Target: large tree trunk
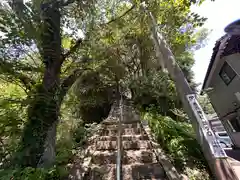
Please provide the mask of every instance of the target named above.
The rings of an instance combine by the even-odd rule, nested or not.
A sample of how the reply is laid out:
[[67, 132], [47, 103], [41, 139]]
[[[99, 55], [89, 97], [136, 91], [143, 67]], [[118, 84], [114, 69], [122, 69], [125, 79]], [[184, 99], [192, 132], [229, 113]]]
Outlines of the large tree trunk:
[[[61, 61], [61, 47], [60, 24], [60, 16], [59, 7], [58, 3], [53, 3], [50, 5], [47, 3], [41, 5], [42, 14], [43, 18], [42, 47], [41, 52], [45, 66], [45, 70], [43, 80], [41, 85], [39, 85], [36, 92], [32, 102], [29, 107], [28, 112], [28, 121], [25, 127], [22, 138], [21, 145], [19, 152], [21, 152], [21, 156], [19, 163], [22, 166], [27, 166], [36, 167], [39, 163], [40, 159], [42, 160], [46, 159], [46, 156], [42, 156], [44, 152], [50, 152], [45, 150], [46, 139], [52, 139], [55, 145], [55, 141], [51, 136], [55, 136], [55, 130], [58, 119], [59, 112], [60, 106], [58, 98], [58, 94], [60, 87], [60, 74], [62, 62]], [[51, 128], [53, 128], [53, 133], [51, 132]], [[47, 136], [49, 133], [49, 137]]]
[[56, 148], [55, 143], [56, 145], [56, 139], [57, 127], [58, 121], [55, 121], [52, 125], [52, 127], [48, 130], [46, 140], [44, 145], [45, 145], [43, 154], [40, 159], [37, 166], [41, 168], [42, 167], [49, 167], [55, 162], [56, 152]]
[[[56, 137], [58, 121], [55, 121], [50, 128], [47, 133], [47, 135], [45, 143], [43, 155], [42, 155], [38, 164], [38, 167], [49, 167], [55, 162], [56, 152], [55, 143], [56, 145]], [[79, 76], [81, 75], [82, 71], [83, 70], [75, 70], [74, 72], [65, 79], [62, 81], [58, 95], [58, 99], [59, 109], [61, 106], [62, 102], [68, 91], [74, 83]]]
[[26, 125], [23, 133], [19, 151], [22, 153], [19, 160], [19, 164], [22, 166], [26, 166], [37, 167], [40, 159], [44, 151], [45, 146], [48, 133], [51, 129], [57, 123], [59, 111], [59, 106], [55, 98], [54, 99], [54, 94], [50, 93], [48, 94], [44, 89], [40, 87], [43, 91], [41, 93], [40, 89], [34, 98], [32, 103], [29, 107], [28, 112], [28, 121]]

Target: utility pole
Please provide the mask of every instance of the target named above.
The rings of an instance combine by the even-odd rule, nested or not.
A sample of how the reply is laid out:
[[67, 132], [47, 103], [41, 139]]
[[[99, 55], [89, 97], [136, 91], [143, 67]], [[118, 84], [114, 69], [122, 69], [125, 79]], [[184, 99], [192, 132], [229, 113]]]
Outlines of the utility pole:
[[[157, 57], [163, 67], [162, 66], [163, 71], [166, 68], [171, 78], [174, 82], [179, 95], [183, 104], [185, 112], [187, 113], [190, 120], [196, 133], [197, 139], [202, 148], [205, 157], [212, 172], [215, 176], [217, 180], [239, 180], [227, 160], [227, 156], [224, 151], [221, 147], [210, 127], [208, 120], [207, 120], [203, 111], [197, 100], [195, 95], [189, 85], [181, 69], [177, 63], [174, 56], [166, 42], [163, 37], [158, 31], [158, 27], [155, 19], [150, 11], [148, 11], [146, 6], [143, 4], [141, 6], [148, 15], [153, 38], [153, 42], [156, 48]], [[161, 54], [162, 58], [158, 55]]]

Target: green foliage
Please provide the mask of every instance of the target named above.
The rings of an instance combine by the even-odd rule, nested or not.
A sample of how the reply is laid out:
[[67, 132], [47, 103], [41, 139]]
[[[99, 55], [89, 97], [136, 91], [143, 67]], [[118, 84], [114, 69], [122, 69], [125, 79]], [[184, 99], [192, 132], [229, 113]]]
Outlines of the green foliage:
[[[84, 143], [87, 139], [94, 131], [95, 124], [92, 124], [84, 126], [80, 123], [79, 125], [74, 128], [73, 128], [71, 133], [73, 138], [69, 139], [65, 138], [65, 136], [62, 136], [58, 141], [56, 148], [57, 148], [57, 152], [55, 165], [51, 168], [45, 169], [39, 168], [35, 168], [27, 167], [22, 169], [18, 168], [12, 169], [3, 170], [5, 169], [0, 169], [0, 180], [12, 179], [10, 178], [14, 176], [14, 180], [31, 180], [35, 179], [44, 180], [53, 180], [65, 178], [68, 174], [68, 170], [67, 164], [71, 162], [72, 159], [77, 151], [77, 148], [80, 148], [78, 147], [84, 144]], [[65, 123], [64, 127], [69, 129]]]
[[[22, 141], [19, 145], [21, 151], [29, 151], [28, 147], [31, 147], [30, 152], [35, 165], [42, 153], [47, 131], [53, 122], [59, 119], [56, 149], [56, 167], [51, 170], [34, 169], [30, 168], [22, 169], [17, 169], [7, 173], [21, 179], [28, 179], [38, 177], [59, 178], [61, 172], [65, 172], [65, 166], [74, 154], [75, 146], [83, 146], [86, 136], [92, 131], [92, 127], [86, 128], [84, 124], [100, 121], [107, 116], [112, 103], [116, 98], [113, 94], [118, 80], [123, 89], [131, 89], [135, 103], [144, 109], [153, 104], [156, 109], [150, 112], [157, 111], [160, 115], [152, 116], [152, 126], [160, 141], [166, 145], [165, 149], [170, 153], [177, 164], [183, 164], [188, 162], [187, 157], [196, 158], [196, 162], [200, 162], [199, 156], [200, 152], [189, 124], [183, 122], [187, 116], [180, 116], [175, 113], [183, 111], [173, 83], [169, 77], [159, 71], [160, 65], [156, 57], [155, 48], [152, 42], [148, 17], [139, 8], [141, 1], [136, 0], [131, 4], [125, 1], [75, 1], [66, 5], [61, 4], [61, 25], [55, 28], [61, 29], [61, 49], [56, 49], [51, 55], [62, 53], [59, 58], [53, 60], [58, 63], [57, 67], [48, 67], [55, 63], [46, 60], [44, 48], [50, 44], [42, 44], [43, 40], [41, 34], [46, 35], [43, 26], [45, 22], [41, 8], [41, 1], [33, 0], [24, 4], [20, 2], [6, 8], [0, 7], [0, 30], [4, 36], [0, 38], [0, 72], [4, 87], [0, 87], [0, 96], [5, 96], [0, 101], [0, 113], [1, 117], [0, 134], [2, 144], [0, 153], [2, 162], [11, 157], [15, 150], [21, 134], [28, 142]], [[191, 1], [172, 0], [168, 1], [150, 0], [146, 2], [149, 9], [157, 19], [157, 23], [161, 25], [161, 33], [164, 35], [187, 79], [194, 87], [192, 67], [194, 63], [193, 51], [202, 45], [208, 33], [206, 29], [196, 33], [195, 28], [202, 26], [206, 19], [190, 11], [190, 6], [197, 2]], [[51, 89], [48, 81], [57, 82], [56, 88]], [[48, 77], [49, 68], [53, 72], [55, 79]], [[71, 76], [80, 69], [88, 69], [81, 73]], [[17, 83], [18, 91], [15, 85], [8, 85], [5, 81]], [[44, 88], [52, 91], [50, 96]], [[79, 34], [83, 34], [84, 38], [82, 42]], [[68, 94], [60, 93], [64, 89]], [[22, 134], [24, 124], [26, 131]]]
[[10, 179], [12, 178], [18, 180], [31, 180], [35, 179], [44, 180], [55, 180], [65, 176], [66, 174], [63, 173], [64, 168], [54, 167], [50, 169], [46, 169], [36, 168], [27, 167], [23, 169], [17, 169], [11, 170], [13, 169], [5, 170], [0, 170], [0, 179], [3, 180]]
[[152, 71], [148, 72], [146, 76], [143, 76], [137, 79], [132, 81], [129, 87], [130, 87], [133, 93], [133, 100], [134, 100], [136, 104], [140, 105], [141, 107], [145, 109], [151, 105], [155, 105], [155, 107], [159, 107], [159, 112], [163, 115], [169, 114], [171, 109], [175, 108], [176, 102], [178, 98], [177, 98], [174, 85], [167, 75], [162, 72]]
[[214, 114], [215, 112], [215, 111], [207, 95], [208, 94], [205, 94], [201, 96], [198, 96], [198, 100], [200, 104], [203, 109], [203, 111], [207, 114]]
[[88, 71], [90, 72], [85, 72], [81, 78], [77, 81], [75, 86], [74, 87], [74, 92], [76, 95], [76, 97], [79, 101], [76, 103], [74, 108], [75, 110], [76, 117], [82, 117], [84, 123], [91, 123], [95, 122], [99, 123], [102, 119], [106, 118], [110, 110], [112, 101], [112, 92], [114, 88], [115, 87], [110, 84], [107, 83], [109, 82], [105, 80], [105, 78], [104, 74], [101, 74], [97, 71]]
[[209, 173], [204, 170], [205, 169], [200, 169], [200, 170], [196, 168], [189, 168], [187, 167], [184, 172], [187, 176], [189, 179], [190, 180], [211, 180]]
[[45, 169], [39, 168], [33, 168], [29, 167], [23, 168], [17, 168], [1, 169], [0, 172], [0, 180], [10, 179], [12, 177], [17, 180], [30, 180], [34, 179], [47, 180], [52, 180], [64, 178], [68, 175], [68, 170], [69, 170], [67, 165], [72, 161], [72, 159], [77, 151], [77, 148], [79, 148], [79, 146], [83, 145], [87, 138], [88, 137], [90, 136], [93, 131], [93, 127], [94, 125], [83, 126], [83, 124], [82, 123], [76, 124], [77, 120], [73, 120], [75, 124], [71, 124], [67, 123], [71, 120], [66, 121], [68, 122], [62, 123], [60, 124], [58, 128], [61, 129], [67, 129], [71, 131], [66, 132], [62, 135], [63, 131], [59, 132], [56, 147], [57, 151], [56, 152], [56, 161], [54, 166], [50, 168]]
[[11, 83], [7, 83], [1, 80], [0, 85], [0, 117], [1, 115], [0, 124], [0, 141], [1, 145], [0, 152], [0, 165], [8, 163], [11, 158], [12, 153], [14, 152], [17, 146], [18, 141], [22, 131], [22, 129], [26, 119], [25, 114], [26, 105], [25, 100], [26, 95], [23, 89], [16, 85]]
[[205, 167], [206, 163], [200, 146], [195, 138], [195, 135], [193, 129], [189, 123], [185, 122], [177, 122], [169, 117], [160, 115], [156, 113], [156, 109], [152, 107], [152, 108], [148, 109], [148, 112], [144, 114], [144, 119], [148, 120], [151, 129], [157, 140], [160, 144], [163, 149], [168, 153], [176, 166], [183, 169], [189, 164], [199, 168]]

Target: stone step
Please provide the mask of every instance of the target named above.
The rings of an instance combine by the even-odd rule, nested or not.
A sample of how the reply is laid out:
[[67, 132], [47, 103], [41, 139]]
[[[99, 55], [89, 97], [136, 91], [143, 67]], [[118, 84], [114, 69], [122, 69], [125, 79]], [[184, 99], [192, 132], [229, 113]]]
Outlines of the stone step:
[[[117, 141], [117, 135], [107, 136], [103, 136], [95, 135], [89, 138], [88, 139], [86, 143], [86, 145], [90, 146], [94, 146], [96, 142], [101, 141]], [[132, 141], [145, 140], [149, 140], [149, 138], [145, 132], [142, 136], [142, 134], [132, 135], [122, 135], [122, 141]]]
[[[129, 150], [127, 151], [123, 151], [122, 156], [122, 164], [143, 163], [152, 163], [157, 161], [156, 158], [155, 154], [150, 150]], [[92, 163], [95, 164], [101, 165], [108, 164], [116, 164], [117, 155], [117, 151], [96, 151], [92, 157]]]
[[[138, 135], [122, 135], [122, 141], [130, 141], [145, 140], [149, 140], [149, 137], [145, 134], [146, 135], [141, 135], [142, 134]], [[117, 141], [117, 136], [99, 136], [98, 138], [97, 136], [97, 141]]]
[[[157, 180], [155, 179], [162, 180], [167, 180], [167, 178], [163, 168], [159, 163], [152, 163], [150, 164], [145, 164], [135, 165], [131, 165], [131, 168], [132, 176], [131, 180], [148, 180], [146, 179], [153, 180]], [[130, 180], [130, 178], [128, 179]]]
[[[122, 168], [122, 179], [125, 180], [167, 180], [167, 178], [163, 169], [161, 165], [157, 163], [143, 164], [137, 163], [139, 164], [134, 163], [136, 164], [127, 165], [123, 165]], [[92, 164], [92, 167], [91, 167], [87, 177], [86, 176], [84, 180], [112, 180], [116, 179], [116, 165], [104, 165], [100, 166], [98, 165]]]
[[[103, 125], [117, 125], [119, 123], [117, 118], [113, 118], [111, 119], [107, 119], [103, 121], [102, 122]], [[122, 124], [126, 124], [139, 123], [142, 121], [138, 120], [132, 119], [134, 120], [123, 121]]]
[[[122, 129], [122, 135], [137, 135], [139, 134], [146, 135], [146, 132], [141, 128], [124, 128], [126, 129]], [[103, 128], [101, 133], [100, 131], [100, 136], [116, 136], [118, 133], [118, 129], [108, 129], [104, 128], [104, 130]]]
[[[143, 140], [138, 140], [136, 141], [122, 141], [122, 146], [123, 150], [134, 150], [147, 149], [151, 149], [151, 143], [150, 145], [149, 141]], [[97, 141], [95, 145], [96, 145], [96, 150], [117, 150], [117, 141]]]
[[114, 173], [115, 171], [115, 167], [116, 169], [115, 165], [106, 165], [98, 166], [100, 165], [91, 164], [91, 166], [83, 179], [84, 180], [114, 180], [116, 176]]
[[[135, 123], [131, 123], [125, 124], [123, 122], [122, 127], [123, 128], [141, 128], [141, 124], [138, 122], [133, 122]], [[103, 128], [113, 129], [117, 129], [118, 128], [118, 124], [111, 124], [109, 125], [103, 124]]]

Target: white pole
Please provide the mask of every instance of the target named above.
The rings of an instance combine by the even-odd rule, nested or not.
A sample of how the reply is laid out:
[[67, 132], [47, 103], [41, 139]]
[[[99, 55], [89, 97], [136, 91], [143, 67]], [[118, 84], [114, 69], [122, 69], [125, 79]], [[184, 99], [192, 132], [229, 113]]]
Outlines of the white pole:
[[227, 161], [227, 157], [225, 153], [222, 149], [214, 134], [211, 129], [209, 124], [201, 107], [195, 97], [184, 75], [179, 66], [175, 60], [174, 56], [166, 42], [162, 36], [157, 36], [157, 24], [151, 12], [147, 10], [146, 6], [143, 2], [142, 7], [148, 15], [150, 19], [150, 23], [152, 30], [152, 35], [154, 38], [154, 42], [158, 52], [156, 53], [162, 54], [163, 58], [158, 60], [164, 65], [168, 71], [170, 76], [174, 82], [179, 95], [183, 104], [184, 108], [190, 119], [197, 136], [197, 139], [202, 148], [202, 150], [214, 175], [215, 175], [218, 180], [238, 180], [236, 175]]

